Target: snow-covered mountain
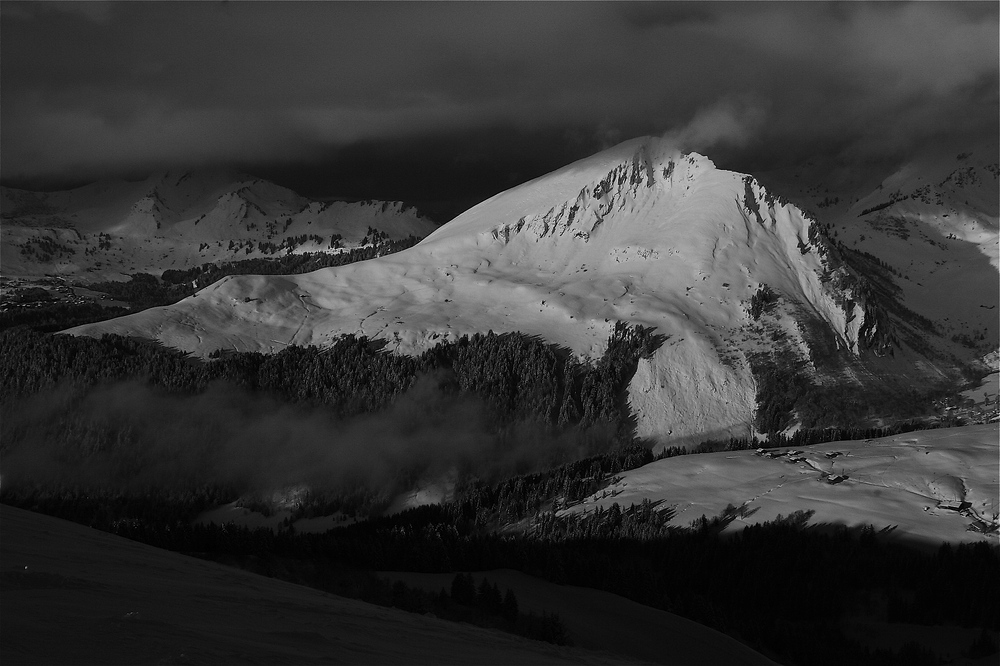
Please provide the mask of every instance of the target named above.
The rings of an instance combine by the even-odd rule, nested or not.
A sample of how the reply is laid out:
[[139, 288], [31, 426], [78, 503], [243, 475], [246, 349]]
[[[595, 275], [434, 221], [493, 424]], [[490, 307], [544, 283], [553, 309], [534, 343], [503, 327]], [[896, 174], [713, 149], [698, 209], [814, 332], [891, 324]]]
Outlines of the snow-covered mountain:
[[819, 218], [829, 225], [835, 238], [846, 246], [878, 257], [891, 272], [899, 290], [899, 300], [908, 308], [934, 322], [941, 335], [952, 337], [984, 355], [991, 355], [995, 367], [998, 338], [1000, 235], [1000, 165], [995, 148], [946, 152], [939, 148], [912, 158], [877, 184], [856, 185], [841, 191], [830, 191], [816, 185], [789, 189], [790, 195], [818, 214]]
[[426, 237], [437, 226], [402, 203], [377, 201], [358, 203], [314, 201], [268, 181], [226, 170], [157, 173], [140, 182], [106, 181], [67, 191], [44, 193], [4, 188], [0, 189], [3, 226], [1, 266], [5, 276], [115, 274], [189, 268], [208, 262], [271, 256], [288, 251], [318, 251], [355, 246], [371, 239], [371, 230], [386, 238]]
[[[599, 355], [616, 321], [652, 326], [668, 338], [650, 359], [642, 359], [629, 388], [629, 400], [638, 420], [638, 433], [664, 441], [747, 433], [755, 411], [757, 383], [752, 360], [781, 352], [794, 359], [816, 382], [858, 385], [887, 374], [914, 384], [951, 377], [979, 353], [938, 333], [933, 324], [908, 310], [894, 275], [875, 261], [842, 248], [829, 235], [833, 229], [769, 192], [752, 176], [721, 170], [703, 155], [679, 153], [661, 138], [634, 139], [502, 193], [470, 209], [408, 250], [378, 259], [297, 276], [243, 276], [226, 278], [176, 305], [71, 330], [89, 336], [109, 332], [143, 336], [205, 356], [216, 349], [275, 351], [287, 345], [324, 345], [346, 332], [387, 339], [390, 349], [412, 353], [467, 333], [521, 331], [568, 347], [581, 356]], [[995, 321], [989, 339], [996, 341]]]
[[924, 161], [909, 164], [886, 180], [876, 191], [852, 205], [849, 212], [856, 214], [859, 223], [847, 226], [846, 241], [896, 264], [903, 300], [910, 308], [935, 321], [942, 332], [985, 354], [992, 353], [995, 361], [998, 336], [998, 305], [1000, 301], [1000, 282], [997, 271], [1000, 260], [1000, 170], [995, 155], [964, 153], [932, 163]]

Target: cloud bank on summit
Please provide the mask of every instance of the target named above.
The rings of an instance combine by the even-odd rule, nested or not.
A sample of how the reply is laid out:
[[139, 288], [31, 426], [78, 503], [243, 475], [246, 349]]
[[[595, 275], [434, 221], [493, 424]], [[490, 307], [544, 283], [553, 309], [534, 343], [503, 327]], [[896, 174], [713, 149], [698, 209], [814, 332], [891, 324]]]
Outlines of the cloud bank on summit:
[[998, 76], [998, 5], [987, 3], [4, 3], [0, 43], [3, 162], [0, 175], [7, 185], [49, 187], [107, 176], [135, 176], [159, 168], [235, 163], [310, 195], [453, 200], [469, 204], [624, 139], [642, 134], [683, 136], [690, 149], [707, 150], [723, 167], [756, 173], [822, 153], [843, 163], [890, 159], [925, 144], [988, 140], [997, 136]]

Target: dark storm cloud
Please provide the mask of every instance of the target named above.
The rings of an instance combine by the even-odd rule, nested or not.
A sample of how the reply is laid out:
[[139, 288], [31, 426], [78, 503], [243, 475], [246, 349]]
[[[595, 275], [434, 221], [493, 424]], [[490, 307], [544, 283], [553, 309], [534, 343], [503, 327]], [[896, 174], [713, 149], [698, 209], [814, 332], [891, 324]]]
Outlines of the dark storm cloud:
[[732, 168], [765, 169], [821, 152], [847, 161], [903, 153], [927, 141], [974, 141], [997, 136], [998, 7], [996, 3], [88, 3], [3, 3], [0, 48], [1, 175], [6, 182], [82, 178], [170, 166], [229, 163], [251, 166], [312, 193], [454, 201], [484, 196], [621, 140], [640, 134], [670, 133]]

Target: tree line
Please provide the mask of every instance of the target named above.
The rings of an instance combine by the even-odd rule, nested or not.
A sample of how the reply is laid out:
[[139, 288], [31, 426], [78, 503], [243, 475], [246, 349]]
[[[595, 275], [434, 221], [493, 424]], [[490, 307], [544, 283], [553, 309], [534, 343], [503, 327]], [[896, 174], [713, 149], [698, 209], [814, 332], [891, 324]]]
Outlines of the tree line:
[[474, 393], [491, 405], [497, 424], [526, 419], [555, 427], [603, 424], [624, 439], [631, 421], [624, 394], [640, 356], [650, 354], [662, 338], [646, 328], [618, 323], [610, 335], [607, 351], [596, 363], [582, 363], [564, 349], [524, 334], [477, 334], [441, 343], [417, 357], [384, 352], [385, 341], [347, 334], [325, 348], [291, 346], [271, 355], [254, 352], [219, 352], [204, 361], [148, 341], [114, 335], [96, 338], [46, 334], [21, 328], [0, 332], [0, 401], [29, 396], [65, 383], [83, 389], [108, 382], [137, 379], [156, 387], [183, 394], [201, 393], [210, 382], [226, 381], [251, 391], [263, 392], [283, 401], [329, 406], [341, 417], [380, 410], [413, 385], [418, 374], [444, 371], [445, 387], [457, 393]]
[[[649, 330], [619, 325], [612, 334], [607, 355], [595, 364], [574, 360], [567, 351], [527, 335], [486, 333], [443, 343], [416, 358], [384, 351], [384, 342], [346, 334], [326, 349], [290, 347], [276, 354], [223, 353], [210, 360], [197, 359], [155, 343], [113, 335], [94, 338], [47, 334], [21, 329], [0, 332], [0, 452], [15, 453], [42, 442], [59, 465], [38, 475], [62, 477], [81, 466], [98, 471], [110, 486], [131, 481], [171, 449], [145, 440], [157, 436], [139, 414], [95, 412], [88, 398], [96, 389], [131, 381], [172, 399], [195, 400], [219, 382], [274, 400], [273, 404], [323, 410], [324, 417], [343, 420], [387, 409], [426, 376], [446, 403], [473, 395], [484, 407], [484, 434], [501, 450], [529, 431], [542, 442], [513, 471], [531, 472], [568, 462], [582, 450], [596, 454], [616, 451], [631, 442], [633, 422], [624, 394], [640, 353], [650, 353], [656, 338]], [[386, 487], [371, 487], [365, 478], [328, 480], [330, 487], [318, 488], [298, 515], [327, 515], [335, 510], [362, 516], [382, 510], [406, 484], [415, 484], [427, 461], [410, 457], [394, 462]], [[470, 473], [485, 474], [491, 483], [511, 468], [472, 459], [458, 467], [462, 484], [473, 483]], [[169, 483], [204, 484], [188, 467], [169, 467], [176, 476]], [[11, 466], [5, 483], [30, 483], [31, 475]], [[628, 450], [626, 466], [650, 460], [648, 451]], [[572, 480], [574, 498], [594, 486], [594, 480]], [[499, 506], [500, 516], [526, 511], [530, 500], [517, 509]], [[45, 395], [44, 404], [56, 405], [39, 411], [36, 396]], [[260, 489], [247, 486], [234, 489], [238, 496]], [[266, 501], [250, 496], [250, 501], [266, 511]], [[539, 397], [552, 395], [557, 399], [547, 402]]]
[[755, 429], [771, 438], [778, 437], [796, 421], [806, 431], [837, 429], [849, 431], [869, 429], [878, 422], [905, 423], [908, 429], [920, 429], [919, 422], [934, 410], [934, 402], [949, 394], [948, 387], [943, 385], [916, 388], [889, 375], [868, 377], [864, 383], [844, 382], [822, 383], [813, 379], [805, 369], [807, 362], [792, 350], [778, 348], [772, 351], [749, 354], [748, 361], [756, 382], [756, 409], [753, 422]]
[[[129, 452], [142, 450], [141, 434], [130, 422], [96, 418], [78, 406], [93, 387], [132, 380], [178, 397], [197, 396], [219, 381], [275, 399], [278, 403], [319, 407], [336, 418], [345, 419], [386, 409], [424, 377], [431, 376], [444, 396], [476, 395], [487, 406], [488, 426], [500, 443], [516, 443], [522, 432], [519, 424], [529, 424], [553, 443], [570, 437], [573, 447], [536, 452], [532, 469], [517, 469], [507, 478], [459, 476], [460, 515], [481, 525], [505, 524], [530, 517], [541, 510], [574, 503], [605, 488], [616, 474], [671, 455], [782, 446], [798, 446], [842, 439], [879, 437], [927, 426], [917, 419], [879, 428], [861, 426], [802, 429], [787, 437], [774, 430], [766, 443], [750, 438], [705, 442], [687, 452], [673, 446], [654, 456], [651, 444], [634, 438], [634, 421], [624, 394], [639, 357], [650, 354], [659, 340], [650, 330], [619, 325], [612, 332], [606, 354], [595, 363], [582, 363], [564, 350], [533, 337], [516, 334], [479, 334], [440, 344], [416, 358], [385, 352], [383, 342], [346, 334], [327, 349], [290, 347], [275, 354], [224, 353], [206, 362], [150, 342], [110, 335], [97, 339], [16, 330], [0, 332], [0, 409], [5, 413], [2, 449], [8, 452], [41, 435], [70, 457], [104, 456], [113, 467], [136, 464]], [[391, 491], [359, 485], [318, 489], [297, 510], [297, 518], [343, 511], [356, 515], [376, 512], [391, 500]], [[26, 431], [21, 406], [33, 396], [59, 389], [65, 406], [56, 415]], [[413, 471], [399, 470], [403, 482]], [[266, 512], [266, 501], [253, 506]], [[559, 459], [558, 455], [575, 455], [576, 459]]]

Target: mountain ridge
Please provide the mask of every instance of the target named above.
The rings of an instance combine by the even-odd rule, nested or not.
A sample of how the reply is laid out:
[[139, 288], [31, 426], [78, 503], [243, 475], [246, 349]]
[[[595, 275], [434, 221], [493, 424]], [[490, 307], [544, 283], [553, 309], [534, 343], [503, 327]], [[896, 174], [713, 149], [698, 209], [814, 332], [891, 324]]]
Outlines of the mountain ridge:
[[924, 382], [954, 381], [971, 358], [966, 349], [924, 327], [919, 317], [894, 300], [892, 275], [879, 275], [828, 236], [829, 228], [766, 189], [752, 176], [718, 169], [706, 156], [681, 153], [665, 140], [647, 137], [629, 141], [485, 200], [435, 231], [413, 248], [379, 259], [298, 276], [226, 278], [176, 305], [71, 330], [75, 334], [96, 335], [107, 332], [144, 336], [204, 356], [219, 349], [269, 352], [291, 344], [324, 346], [346, 332], [382, 339], [396, 352], [417, 353], [441, 341], [489, 330], [537, 335], [590, 359], [599, 355], [616, 321], [656, 328], [668, 341], [649, 359], [641, 359], [627, 396], [638, 420], [637, 434], [664, 442], [707, 435], [745, 435], [752, 429], [761, 391], [761, 368], [794, 359], [808, 382], [865, 384], [889, 373], [911, 386]]
[[141, 181], [104, 181], [67, 191], [43, 193], [7, 188], [0, 189], [4, 230], [1, 246], [4, 276], [62, 275], [112, 277], [133, 272], [159, 273], [168, 268], [185, 269], [211, 262], [266, 257], [280, 251], [335, 251], [374, 242], [378, 239], [423, 238], [437, 226], [401, 202], [320, 202], [301, 196], [288, 188], [233, 170], [158, 172]]

